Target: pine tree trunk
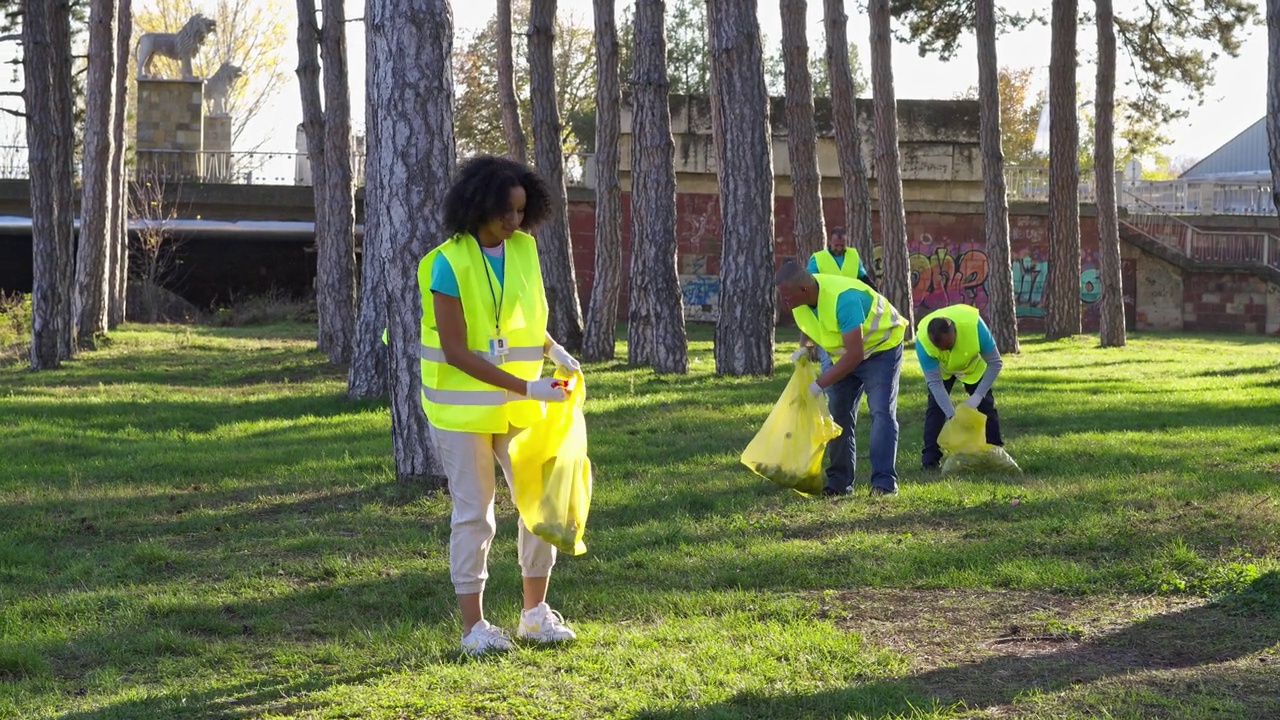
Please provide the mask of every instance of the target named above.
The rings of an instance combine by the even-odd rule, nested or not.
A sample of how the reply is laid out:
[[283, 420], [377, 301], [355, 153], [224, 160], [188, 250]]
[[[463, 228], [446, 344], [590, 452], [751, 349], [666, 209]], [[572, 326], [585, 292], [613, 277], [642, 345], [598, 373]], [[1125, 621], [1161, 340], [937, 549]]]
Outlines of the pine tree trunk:
[[126, 167], [127, 147], [126, 123], [128, 98], [128, 74], [132, 32], [132, 0], [118, 0], [115, 94], [113, 129], [113, 152], [111, 162], [111, 188], [112, 196], [110, 221], [108, 329], [114, 329], [126, 320], [127, 309], [128, 251], [128, 180]]
[[1126, 343], [1125, 312], [1123, 295], [1115, 170], [1114, 127], [1116, 68], [1116, 41], [1112, 0], [1096, 0], [1096, 18], [1098, 37], [1098, 53], [1096, 83], [1095, 155], [1094, 159], [1102, 293], [1101, 297], [1100, 338], [1102, 347], [1123, 347]]
[[637, 0], [635, 25], [636, 47], [632, 131], [632, 260], [629, 297], [632, 311], [629, 326], [629, 358], [632, 364], [651, 364], [658, 373], [685, 373], [688, 368], [682, 297], [677, 268], [675, 152], [671, 131], [667, 78], [664, 3], [660, 0]]
[[596, 137], [594, 163], [596, 200], [595, 215], [595, 255], [592, 288], [586, 319], [582, 353], [584, 359], [592, 361], [612, 360], [615, 355], [615, 340], [621, 267], [620, 117], [621, 100], [618, 37], [615, 22], [615, 0], [594, 0], [594, 11], [597, 85], [596, 94]]
[[508, 154], [524, 162], [528, 160], [527, 142], [519, 115], [519, 104], [514, 87], [514, 72], [511, 0], [497, 0], [497, 64], [498, 96]]
[[1081, 333], [1079, 194], [1079, 134], [1076, 91], [1077, 33], [1077, 0], [1053, 0], [1051, 25], [1050, 92], [1049, 242], [1049, 265], [1045, 291], [1046, 309], [1046, 338], [1052, 340]]
[[843, 192], [846, 229], [861, 257], [867, 273], [874, 281], [876, 274], [871, 227], [871, 209], [869, 185], [858, 124], [855, 88], [849, 62], [849, 45], [847, 35], [848, 18], [844, 9], [844, 0], [823, 0], [826, 43], [826, 57], [832, 97], [832, 114]]
[[549, 308], [549, 333], [567, 349], [577, 352], [582, 346], [582, 316], [577, 291], [570, 237], [565, 185], [563, 148], [560, 141], [562, 128], [556, 101], [554, 49], [554, 27], [556, 12], [556, 0], [532, 0], [530, 9], [529, 58], [531, 111], [534, 131], [535, 166], [549, 186], [552, 197], [552, 213], [544, 226], [538, 229], [537, 238]]
[[773, 370], [773, 333], [775, 309], [773, 226], [773, 176], [771, 156], [771, 132], [756, 0], [708, 0], [708, 31], [711, 54], [712, 113], [723, 235], [720, 275], [719, 315], [716, 328], [714, 352], [718, 375], [770, 375]]
[[371, 245], [380, 254], [379, 265], [385, 269], [389, 343], [389, 381], [397, 478], [444, 485], [443, 471], [432, 446], [421, 401], [420, 346], [421, 300], [416, 271], [422, 258], [445, 238], [440, 209], [454, 169], [453, 90], [451, 67], [453, 24], [448, 0], [366, 0], [370, 105], [368, 121], [373, 128], [368, 137], [366, 182], [373, 204], [366, 207], [366, 216], [377, 216], [372, 229], [378, 236]]
[[869, 9], [871, 32], [872, 75], [876, 153], [875, 157], [884, 277], [880, 291], [907, 321], [907, 338], [911, 337], [914, 327], [914, 309], [901, 175], [892, 58], [891, 18], [888, 0], [870, 0]]
[[354, 190], [351, 160], [351, 116], [345, 35], [345, 0], [324, 0], [322, 7], [321, 51], [324, 99], [323, 131], [325, 151], [324, 183], [313, 190], [317, 205], [325, 204], [326, 234], [317, 236], [317, 308], [319, 319], [319, 346], [334, 364], [350, 362], [355, 329], [356, 289], [355, 285]]
[[1001, 116], [996, 45], [996, 22], [994, 0], [976, 0], [976, 33], [978, 49], [980, 119], [980, 143], [983, 160], [985, 231], [988, 262], [986, 318], [1000, 353], [1020, 353], [1016, 312], [1016, 300], [1013, 288], [1007, 197], [1004, 172], [1004, 159], [1001, 136]]
[[90, 4], [88, 62], [87, 70], [81, 204], [80, 209], [81, 223], [77, 246], [76, 275], [73, 313], [76, 320], [76, 341], [79, 348], [95, 348], [95, 339], [107, 331], [109, 242], [113, 235], [109, 223], [111, 216], [111, 162], [113, 155], [117, 22], [117, 9], [114, 0], [92, 0]]
[[315, 287], [318, 319], [317, 332], [317, 347], [328, 354], [327, 337], [324, 332], [326, 311], [322, 304], [321, 293], [323, 262], [320, 258], [329, 230], [325, 197], [327, 163], [324, 128], [324, 116], [321, 98], [321, 72], [318, 55], [320, 39], [315, 0], [297, 0], [298, 16], [297, 46], [299, 59], [296, 71], [300, 92], [303, 121], [302, 125], [306, 141], [308, 161], [311, 177], [314, 213], [313, 233], [317, 251]]
[[70, 5], [68, 0], [25, 3], [22, 27], [26, 105], [26, 129], [30, 170], [33, 254], [33, 302], [31, 364], [33, 370], [57, 368], [73, 351], [74, 320], [72, 310], [74, 253], [73, 246], [73, 152]]
[[799, 262], [805, 262], [808, 257], [824, 248], [826, 235], [823, 211], [821, 181], [817, 159], [815, 118], [806, 29], [807, 15], [806, 0], [781, 0], [780, 7], [782, 34], [788, 148], [793, 205], [793, 230]]
[[1269, 160], [1272, 178], [1273, 205], [1280, 214], [1280, 0], [1266, 0], [1266, 18], [1268, 37], [1267, 112], [1267, 130], [1269, 141]]
[[[352, 345], [352, 358], [348, 373], [348, 397], [355, 399], [380, 397], [387, 394], [387, 346], [382, 343], [382, 331], [388, 327], [386, 270], [381, 261], [387, 252], [378, 244], [386, 238], [378, 226], [380, 215], [369, 211], [382, 202], [376, 195], [381, 185], [366, 183], [364, 194], [364, 232], [361, 245], [359, 299], [355, 335]], [[375, 137], [380, 125], [369, 121], [366, 125], [366, 149], [382, 143]], [[367, 93], [365, 118], [374, 118], [378, 110], [372, 93]], [[372, 64], [366, 61], [366, 88], [373, 88]]]

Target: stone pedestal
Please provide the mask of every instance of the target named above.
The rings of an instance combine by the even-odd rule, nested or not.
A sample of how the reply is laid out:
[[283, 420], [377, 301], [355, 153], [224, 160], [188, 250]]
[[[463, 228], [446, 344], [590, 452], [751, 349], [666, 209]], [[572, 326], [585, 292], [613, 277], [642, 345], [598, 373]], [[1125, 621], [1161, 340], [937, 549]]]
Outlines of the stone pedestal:
[[232, 147], [232, 118], [228, 115], [209, 115], [204, 117], [203, 138], [204, 180], [208, 182], [223, 183], [232, 182], [234, 171], [231, 153]]
[[203, 80], [138, 79], [138, 88], [136, 122], [138, 170], [140, 177], [150, 174], [172, 180], [199, 180], [202, 175], [202, 152], [204, 140], [203, 117]]

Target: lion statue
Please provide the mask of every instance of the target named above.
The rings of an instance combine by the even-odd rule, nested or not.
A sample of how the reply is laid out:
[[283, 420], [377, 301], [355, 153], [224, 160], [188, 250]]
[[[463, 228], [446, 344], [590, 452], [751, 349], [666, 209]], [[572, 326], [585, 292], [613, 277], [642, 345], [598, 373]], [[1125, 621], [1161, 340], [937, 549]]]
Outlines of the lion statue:
[[216, 24], [214, 20], [197, 13], [190, 18], [178, 33], [146, 33], [141, 35], [137, 44], [136, 63], [140, 78], [150, 78], [152, 61], [156, 55], [166, 57], [182, 63], [183, 77], [189, 80], [195, 78], [192, 66], [192, 60], [207, 37], [216, 30]]
[[206, 80], [205, 89], [205, 97], [210, 104], [210, 115], [226, 115], [228, 98], [234, 84], [243, 74], [242, 68], [229, 62], [223, 62], [212, 76]]

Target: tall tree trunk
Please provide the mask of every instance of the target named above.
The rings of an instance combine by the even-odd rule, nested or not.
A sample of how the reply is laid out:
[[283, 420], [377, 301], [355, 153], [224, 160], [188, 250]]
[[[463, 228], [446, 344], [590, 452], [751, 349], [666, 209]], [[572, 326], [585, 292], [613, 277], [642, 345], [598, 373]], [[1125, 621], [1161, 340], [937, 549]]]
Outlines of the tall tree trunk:
[[821, 179], [818, 166], [816, 144], [816, 128], [806, 29], [807, 17], [807, 0], [780, 0], [788, 148], [793, 205], [793, 231], [799, 261], [804, 262], [809, 256], [823, 249], [826, 237], [822, 202]]
[[49, 0], [25, 4], [22, 26], [26, 104], [26, 128], [30, 174], [33, 252], [33, 301], [31, 365], [34, 370], [55, 368], [72, 355], [74, 323], [72, 308], [74, 254], [73, 245], [73, 169], [72, 86], [69, 0]]
[[635, 25], [636, 47], [632, 131], [632, 260], [629, 297], [632, 311], [629, 327], [629, 357], [631, 364], [651, 364], [659, 373], [685, 373], [688, 368], [682, 297], [677, 268], [675, 153], [671, 130], [666, 64], [665, 11], [663, 0], [637, 0]]
[[92, 0], [90, 6], [82, 185], [80, 212], [81, 222], [77, 246], [76, 275], [73, 313], [76, 321], [76, 340], [79, 347], [94, 348], [96, 337], [107, 331], [109, 241], [114, 235], [109, 226], [111, 215], [111, 161], [113, 156], [117, 23], [118, 8], [113, 0]]
[[128, 253], [128, 197], [128, 179], [126, 170], [127, 140], [125, 125], [127, 118], [129, 60], [132, 34], [132, 0], [119, 0], [118, 6], [115, 79], [115, 96], [113, 128], [113, 150], [111, 162], [111, 191], [112, 195], [109, 240], [109, 276], [108, 329], [113, 329], [125, 321], [127, 309]]
[[1116, 68], [1116, 43], [1112, 0], [1096, 0], [1096, 18], [1098, 37], [1098, 53], [1096, 78], [1094, 171], [1102, 287], [1100, 325], [1100, 338], [1102, 347], [1120, 347], [1126, 345], [1125, 312], [1123, 295], [1115, 170], [1114, 127]]
[[448, 0], [366, 0], [370, 105], [369, 124], [376, 126], [368, 136], [366, 184], [375, 205], [366, 206], [366, 215], [378, 215], [372, 229], [379, 235], [372, 244], [381, 255], [378, 263], [384, 268], [388, 295], [389, 381], [397, 477], [443, 484], [443, 471], [432, 446], [420, 397], [422, 384], [419, 364], [421, 301], [416, 271], [422, 258], [445, 237], [440, 209], [454, 169], [452, 49], [453, 23]]
[[996, 22], [994, 0], [976, 0], [976, 33], [978, 53], [980, 117], [980, 143], [983, 159], [984, 217], [988, 266], [987, 286], [988, 304], [986, 310], [987, 320], [1000, 353], [1016, 353], [1020, 351], [1016, 312], [1016, 300], [1013, 288], [1007, 197], [1004, 172], [1004, 159], [1001, 136], [1001, 115], [996, 44]]
[[[519, 104], [514, 87], [514, 74], [512, 16], [511, 0], [497, 0], [497, 64], [498, 96], [502, 117], [503, 129], [509, 155], [525, 162], [528, 157], [527, 142], [519, 115]], [[610, 6], [610, 17], [612, 17], [612, 6]], [[600, 9], [597, 3], [597, 16]]]
[[858, 125], [855, 88], [849, 61], [849, 46], [847, 34], [848, 18], [844, 9], [844, 0], [823, 0], [826, 44], [826, 56], [832, 99], [832, 114], [843, 192], [846, 229], [860, 255], [869, 277], [875, 280], [876, 272], [871, 227], [871, 210], [869, 186]]
[[582, 339], [582, 315], [577, 291], [570, 237], [564, 173], [564, 156], [560, 139], [562, 128], [556, 101], [554, 49], [554, 28], [557, 0], [532, 0], [530, 9], [529, 58], [531, 110], [534, 132], [535, 165], [549, 186], [552, 197], [552, 212], [547, 222], [539, 231], [537, 237], [549, 309], [549, 332], [569, 350], [580, 350]]
[[321, 98], [321, 71], [318, 53], [321, 35], [317, 17], [315, 0], [297, 0], [298, 18], [297, 47], [299, 60], [296, 71], [300, 92], [304, 132], [311, 178], [314, 214], [313, 234], [317, 250], [317, 271], [315, 285], [318, 320], [317, 331], [317, 347], [328, 354], [327, 336], [324, 331], [326, 315], [321, 296], [322, 276], [324, 263], [320, 260], [326, 240], [329, 236], [328, 206], [324, 201], [325, 196], [327, 163], [324, 124], [324, 113]]
[[620, 134], [621, 92], [620, 88], [618, 36], [615, 23], [615, 0], [594, 0], [594, 12], [597, 86], [596, 91], [596, 135], [594, 163], [596, 200], [595, 215], [595, 255], [592, 287], [586, 319], [582, 353], [584, 359], [593, 361], [612, 360], [615, 355], [615, 340], [622, 255], [621, 238]]
[[756, 0], [708, 0], [708, 25], [711, 54], [712, 113], [723, 235], [720, 275], [719, 316], [715, 333], [716, 373], [726, 375], [767, 375], [773, 372], [773, 333], [775, 313], [773, 218], [773, 179], [768, 98], [764, 80], [762, 51]]
[[1272, 180], [1273, 205], [1280, 214], [1280, 0], [1267, 0], [1266, 11], [1268, 38], [1267, 111], [1267, 130], [1269, 141], [1269, 158]]
[[[386, 270], [381, 262], [388, 251], [380, 245], [386, 238], [378, 226], [380, 214], [371, 212], [371, 208], [381, 206], [383, 201], [375, 194], [382, 189], [379, 184], [366, 183], [364, 194], [364, 232], [361, 245], [359, 299], [355, 335], [352, 346], [352, 358], [348, 373], [348, 397], [354, 399], [380, 397], [387, 394], [387, 374], [388, 352], [381, 340], [383, 330], [388, 327], [388, 304]], [[383, 142], [380, 138], [375, 138], [381, 124], [367, 121], [365, 142], [368, 149]], [[365, 118], [374, 118], [379, 110], [371, 91], [366, 94]], [[372, 89], [374, 85], [373, 64], [366, 61], [366, 88]]]
[[891, 53], [892, 45], [889, 0], [870, 0], [869, 9], [871, 37], [872, 75], [876, 153], [875, 161], [883, 262], [883, 282], [880, 291], [908, 322], [906, 334], [910, 337], [914, 329], [914, 307], [900, 166], [895, 95]]
[[1081, 333], [1079, 200], [1078, 196], [1079, 168], [1078, 156], [1079, 144], [1076, 85], [1077, 41], [1077, 0], [1053, 0], [1051, 25], [1050, 94], [1049, 263], [1045, 292], [1046, 304], [1046, 338], [1055, 340]]
[[354, 242], [354, 190], [351, 160], [351, 116], [345, 35], [345, 0], [324, 0], [322, 6], [323, 20], [320, 49], [323, 66], [323, 89], [324, 93], [323, 126], [325, 161], [324, 184], [313, 189], [316, 205], [325, 204], [326, 232], [324, 236], [317, 235], [317, 308], [319, 320], [319, 346], [334, 364], [350, 362], [355, 331], [356, 273]]

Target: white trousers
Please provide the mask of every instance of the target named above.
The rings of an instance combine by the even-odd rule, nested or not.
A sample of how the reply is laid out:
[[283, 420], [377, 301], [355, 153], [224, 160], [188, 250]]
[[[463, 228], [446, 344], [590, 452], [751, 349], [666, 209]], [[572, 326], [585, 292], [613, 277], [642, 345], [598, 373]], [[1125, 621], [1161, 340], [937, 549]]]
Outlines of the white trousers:
[[[488, 575], [487, 562], [490, 547], [496, 531], [494, 505], [496, 480], [495, 459], [501, 468], [509, 490], [514, 498], [509, 447], [519, 429], [500, 435], [449, 431], [431, 425], [430, 430], [446, 474], [453, 507], [451, 522], [450, 555], [451, 578], [457, 595], [483, 592]], [[548, 577], [555, 561], [557, 548], [531, 533], [521, 519], [519, 525], [518, 558], [523, 577]]]

